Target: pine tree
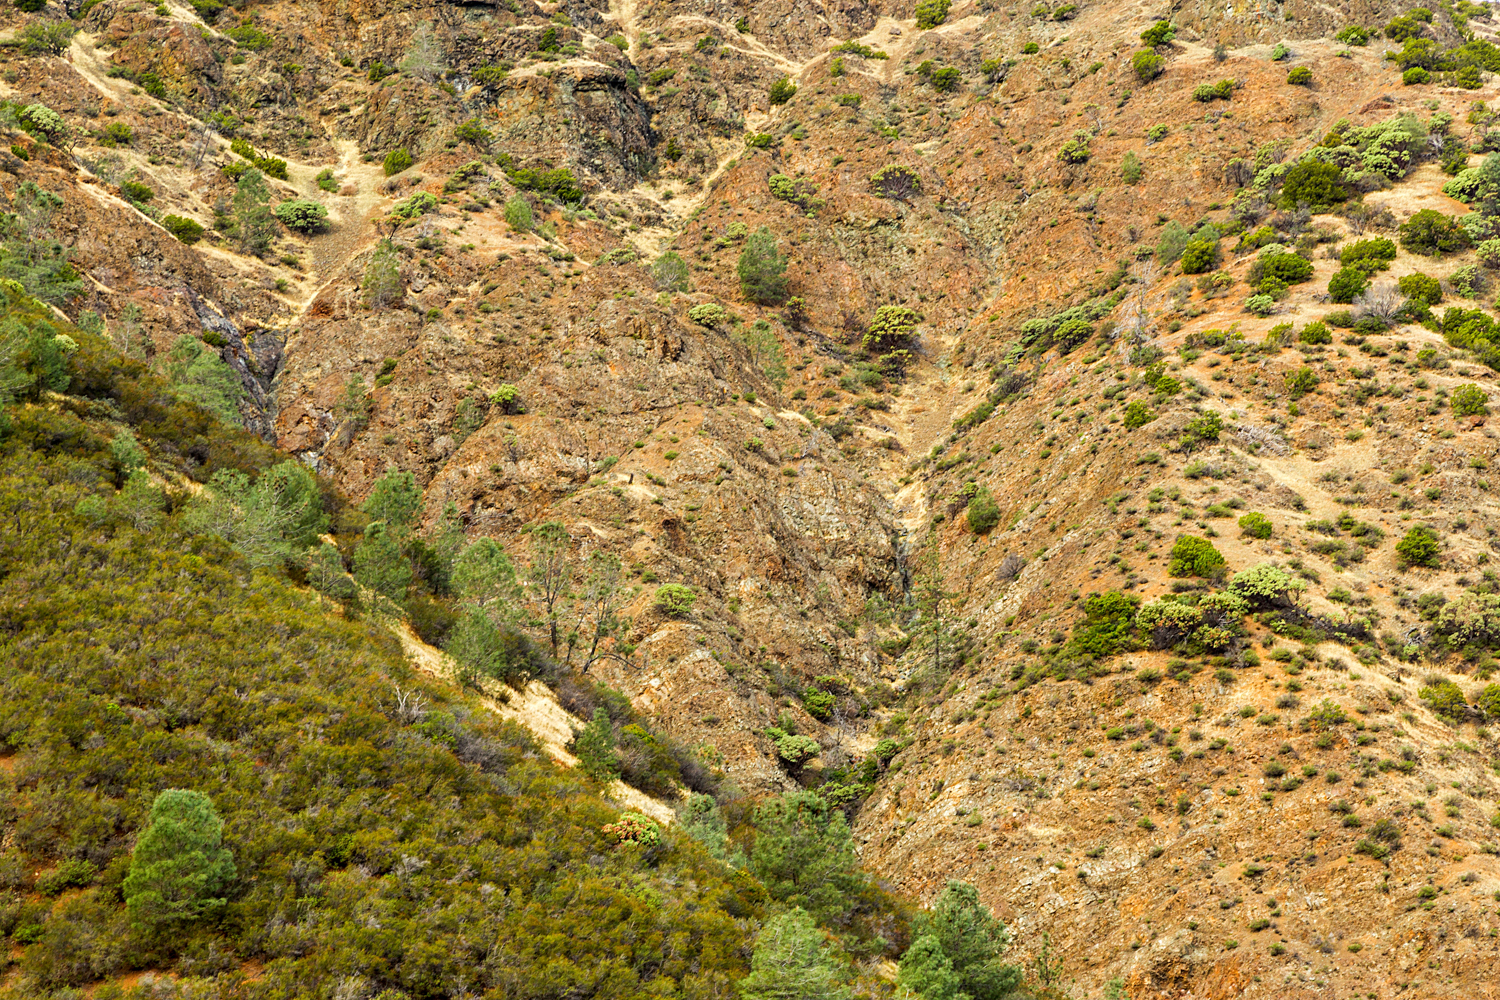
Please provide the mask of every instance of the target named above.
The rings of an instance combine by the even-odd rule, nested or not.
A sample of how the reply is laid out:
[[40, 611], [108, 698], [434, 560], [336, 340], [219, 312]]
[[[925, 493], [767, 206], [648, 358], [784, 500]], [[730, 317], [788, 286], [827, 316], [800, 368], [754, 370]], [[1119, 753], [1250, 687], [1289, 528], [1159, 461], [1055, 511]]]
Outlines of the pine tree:
[[596, 709], [589, 724], [576, 733], [572, 749], [579, 761], [579, 767], [589, 776], [602, 783], [607, 783], [620, 774], [621, 763], [616, 750], [616, 743], [612, 725], [607, 712], [602, 707]]
[[362, 586], [398, 603], [403, 600], [412, 578], [412, 570], [399, 542], [385, 522], [377, 521], [366, 528], [363, 540], [354, 553], [355, 577]]
[[413, 530], [421, 509], [421, 493], [411, 472], [391, 469], [376, 481], [371, 493], [362, 506], [363, 510], [375, 520], [384, 521], [397, 536], [405, 537]]
[[630, 618], [620, 615], [620, 608], [626, 595], [622, 582], [621, 562], [616, 555], [596, 550], [588, 558], [588, 576], [582, 592], [573, 603], [577, 616], [567, 638], [569, 661], [575, 645], [583, 647], [584, 655], [579, 670], [583, 674], [598, 660], [611, 655], [624, 659], [624, 651], [609, 648], [605, 643], [620, 636], [629, 628]]
[[920, 631], [930, 638], [932, 652], [931, 665], [935, 679], [941, 676], [944, 645], [950, 634], [948, 607], [956, 593], [946, 589], [938, 537], [934, 531], [929, 536], [923, 571], [917, 582], [916, 593], [916, 602], [920, 615]]
[[680, 829], [689, 836], [703, 845], [714, 857], [727, 861], [730, 855], [726, 820], [716, 800], [711, 795], [694, 793], [690, 795], [679, 816]]
[[224, 904], [221, 894], [237, 874], [232, 854], [222, 846], [223, 823], [208, 796], [192, 790], [170, 789], [160, 792], [153, 802], [147, 828], [138, 836], [122, 891], [133, 923], [142, 930], [159, 932], [172, 926], [192, 922]]
[[752, 957], [750, 974], [738, 983], [738, 989], [743, 1000], [847, 1000], [852, 994], [842, 982], [845, 970], [840, 968], [827, 945], [824, 935], [807, 912], [798, 908], [770, 919], [759, 933]]
[[270, 193], [262, 173], [257, 169], [251, 169], [240, 178], [232, 201], [236, 236], [242, 248], [253, 253], [261, 253], [269, 247], [275, 231], [275, 218], [269, 205]]
[[387, 239], [377, 245], [366, 267], [361, 286], [365, 305], [371, 309], [385, 308], [400, 302], [404, 295], [404, 286], [400, 271], [399, 256], [393, 244]]
[[319, 592], [341, 600], [346, 600], [353, 596], [353, 588], [352, 581], [346, 572], [336, 546], [324, 542], [310, 548], [308, 559], [308, 582]]
[[547, 626], [552, 655], [556, 658], [559, 644], [558, 621], [561, 609], [560, 604], [572, 575], [569, 554], [570, 538], [563, 524], [555, 521], [548, 521], [536, 526], [530, 534], [531, 558], [527, 573], [527, 580], [542, 607]]
[[779, 253], [777, 241], [767, 226], [762, 226], [748, 237], [739, 259], [737, 271], [743, 294], [751, 301], [762, 304], [776, 304], [786, 299], [788, 289], [786, 276], [787, 258]]
[[166, 357], [164, 372], [177, 398], [197, 405], [213, 414], [221, 421], [232, 426], [242, 426], [238, 405], [243, 395], [243, 388], [235, 372], [216, 352], [197, 337], [185, 334], [179, 337]]
[[954, 880], [949, 882], [920, 926], [923, 932], [935, 938], [950, 961], [961, 988], [975, 1000], [996, 1000], [1009, 994], [1019, 986], [1022, 974], [1016, 967], [1003, 964], [1000, 959], [1010, 940], [1007, 929], [980, 901], [976, 887], [970, 883]]
[[492, 538], [482, 537], [467, 545], [455, 559], [452, 575], [452, 585], [465, 603], [483, 610], [494, 619], [511, 618], [521, 594], [514, 565], [502, 547]]
[[852, 837], [842, 811], [832, 807], [815, 792], [798, 790], [765, 802], [755, 810], [756, 839], [750, 855], [750, 872], [760, 880], [775, 901], [806, 909], [820, 922], [825, 923], [845, 913], [853, 904], [852, 895], [865, 888], [865, 878], [859, 871]]
[[953, 964], [936, 937], [927, 934], [913, 942], [901, 959], [898, 982], [903, 991], [925, 1000], [971, 1000], [971, 996], [962, 989], [960, 978], [954, 971]]

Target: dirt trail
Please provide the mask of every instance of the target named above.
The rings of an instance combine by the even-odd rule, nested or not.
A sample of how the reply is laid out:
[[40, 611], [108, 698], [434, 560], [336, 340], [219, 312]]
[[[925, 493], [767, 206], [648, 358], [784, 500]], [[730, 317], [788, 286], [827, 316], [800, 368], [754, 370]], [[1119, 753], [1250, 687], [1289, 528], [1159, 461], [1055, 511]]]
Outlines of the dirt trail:
[[[574, 728], [582, 728], [584, 722], [567, 712], [557, 701], [551, 690], [538, 681], [531, 681], [521, 690], [496, 682], [487, 683], [483, 698], [486, 704], [501, 717], [518, 722], [536, 735], [555, 762], [564, 767], [575, 767], [579, 761], [565, 747], [572, 740]], [[446, 684], [453, 684], [454, 664], [444, 653], [426, 643], [411, 630], [409, 624], [402, 622], [394, 628], [409, 661], [422, 672]], [[667, 825], [675, 820], [675, 812], [671, 805], [616, 780], [608, 790], [609, 796], [622, 805], [640, 812]]]

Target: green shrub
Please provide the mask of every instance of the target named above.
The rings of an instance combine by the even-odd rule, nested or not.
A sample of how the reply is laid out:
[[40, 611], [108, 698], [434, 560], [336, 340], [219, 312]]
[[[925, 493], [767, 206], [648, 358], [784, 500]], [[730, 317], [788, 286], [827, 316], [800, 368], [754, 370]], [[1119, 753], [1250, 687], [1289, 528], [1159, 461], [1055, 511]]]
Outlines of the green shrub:
[[669, 250], [662, 254], [651, 266], [653, 281], [658, 290], [666, 291], [687, 292], [690, 286], [690, 275], [687, 263], [677, 252]]
[[1467, 247], [1470, 241], [1467, 233], [1456, 219], [1432, 209], [1423, 209], [1416, 213], [1400, 226], [1400, 245], [1411, 252], [1432, 256], [1459, 251]]
[[1140, 34], [1140, 39], [1146, 45], [1153, 48], [1169, 44], [1175, 38], [1176, 26], [1168, 20], [1160, 20]]
[[1331, 300], [1336, 303], [1350, 304], [1369, 286], [1369, 280], [1365, 271], [1357, 267], [1344, 267], [1333, 275], [1328, 284], [1327, 289]]
[[1000, 508], [987, 488], [981, 487], [969, 501], [966, 517], [970, 530], [977, 535], [986, 535], [998, 525], [1001, 517]]
[[1398, 278], [1397, 286], [1400, 293], [1410, 299], [1430, 306], [1438, 304], [1442, 298], [1441, 283], [1437, 280], [1420, 271]]
[[525, 412], [518, 387], [510, 383], [501, 383], [496, 389], [489, 394], [489, 401], [504, 414], [517, 414]]
[[1428, 84], [1431, 80], [1431, 73], [1426, 69], [1419, 66], [1413, 66], [1402, 72], [1402, 83], [1407, 86]]
[[1271, 61], [1275, 62], [1285, 60], [1291, 54], [1285, 44], [1281, 42], [1277, 42], [1273, 48], [1270, 55]]
[[915, 9], [916, 28], [927, 30], [934, 28], [943, 23], [946, 19], [950, 8], [951, 0], [919, 0]]
[[1299, 342], [1314, 345], [1326, 345], [1332, 343], [1332, 333], [1322, 321], [1314, 321], [1305, 326], [1298, 334]]
[[1438, 676], [1432, 676], [1427, 679], [1427, 683], [1419, 689], [1418, 695], [1437, 714], [1452, 721], [1462, 721], [1468, 717], [1468, 704], [1460, 687], [1450, 679]]
[[774, 82], [769, 91], [769, 99], [772, 106], [788, 103], [796, 94], [798, 89], [788, 76], [783, 76]]
[[1143, 49], [1134, 53], [1131, 59], [1132, 68], [1140, 82], [1144, 84], [1151, 82], [1163, 73], [1165, 64], [1164, 58], [1159, 54], [1149, 49]]
[[1363, 27], [1356, 25], [1349, 25], [1342, 29], [1334, 36], [1336, 41], [1349, 46], [1363, 46], [1368, 44], [1371, 34]]
[[1257, 512], [1251, 512], [1242, 516], [1238, 523], [1245, 536], [1263, 540], [1271, 537], [1273, 532], [1273, 524], [1264, 514]]
[[405, 221], [410, 221], [436, 209], [438, 202], [437, 197], [429, 192], [419, 191], [394, 205], [391, 211], [392, 218]]
[[1482, 415], [1487, 413], [1488, 394], [1474, 383], [1466, 383], [1453, 390], [1449, 400], [1452, 412], [1455, 417], [1462, 417]]
[[1133, 635], [1136, 613], [1141, 603], [1138, 597], [1115, 590], [1088, 595], [1084, 603], [1084, 619], [1074, 628], [1067, 647], [1076, 654], [1104, 657], [1125, 651], [1134, 645]]
[[1289, 84], [1307, 86], [1312, 84], [1312, 74], [1311, 69], [1305, 66], [1293, 67], [1287, 74], [1286, 81]]
[[1133, 185], [1141, 179], [1143, 172], [1143, 168], [1140, 160], [1133, 151], [1126, 151], [1122, 159], [1121, 168], [1121, 179], [1127, 184]]
[[1168, 569], [1169, 575], [1176, 577], [1194, 576], [1211, 578], [1218, 576], [1225, 566], [1224, 557], [1207, 539], [1190, 535], [1180, 535], [1171, 549]]
[[1137, 429], [1157, 419], [1157, 415], [1143, 400], [1132, 400], [1127, 404], [1122, 422], [1126, 428], [1132, 430]]
[[703, 303], [692, 307], [688, 311], [689, 318], [700, 325], [707, 327], [717, 327], [722, 325], [728, 320], [728, 314], [722, 306], [716, 303]]
[[132, 180], [125, 180], [120, 185], [121, 193], [127, 200], [138, 204], [150, 202], [154, 197], [154, 190], [144, 183]]
[[1189, 240], [1180, 259], [1183, 274], [1200, 274], [1211, 270], [1218, 264], [1219, 256], [1217, 241], [1205, 240]]
[[169, 214], [161, 218], [160, 223], [174, 237], [184, 244], [191, 245], [199, 241], [205, 233], [205, 228], [194, 220], [181, 216]]
[[[957, 67], [944, 67], [933, 71], [929, 77], [930, 84], [940, 92], [954, 92], [962, 81], [962, 73]], [[941, 0], [945, 5], [949, 0]]]
[[516, 193], [505, 202], [504, 214], [505, 220], [513, 232], [525, 234], [532, 231], [534, 224], [534, 216], [532, 208], [527, 198], [520, 193]]
[[335, 178], [333, 169], [330, 167], [324, 167], [316, 176], [315, 180], [318, 187], [323, 191], [332, 193], [338, 190], [339, 185]]
[[[1487, 719], [1493, 720], [1500, 719], [1500, 684], [1490, 683], [1485, 686], [1474, 699], [1474, 703]], [[1492, 825], [1500, 825], [1492, 819]]]
[[780, 254], [776, 238], [767, 226], [762, 226], [747, 238], [737, 263], [737, 274], [742, 292], [749, 301], [765, 305], [777, 304], [785, 300], [788, 293], [786, 271], [789, 257]]
[[383, 161], [383, 171], [386, 176], [392, 176], [406, 170], [412, 166], [414, 162], [412, 155], [405, 148], [397, 148], [388, 152]]
[[1410, 529], [1396, 545], [1399, 566], [1404, 569], [1413, 567], [1438, 568], [1440, 564], [1441, 548], [1439, 536], [1435, 530], [1425, 525], [1419, 525]]
[[1346, 201], [1350, 195], [1343, 185], [1343, 171], [1337, 165], [1316, 160], [1305, 160], [1295, 164], [1287, 170], [1283, 177], [1279, 202], [1284, 208], [1294, 208], [1304, 203], [1315, 210]]
[[1269, 316], [1275, 309], [1276, 300], [1269, 294], [1260, 293], [1248, 297], [1245, 301], [1244, 306], [1246, 310], [1258, 316]]
[[290, 229], [305, 233], [314, 233], [325, 227], [329, 211], [321, 204], [308, 200], [290, 200], [278, 204], [273, 211], [277, 219]]
[[1058, 158], [1067, 164], [1081, 164], [1087, 162], [1091, 155], [1089, 140], [1089, 133], [1080, 131], [1071, 139], [1063, 143], [1058, 152]]
[[653, 605], [668, 617], [679, 618], [689, 614], [698, 596], [691, 588], [681, 584], [669, 583], [658, 588], [653, 599]]
[[1192, 96], [1195, 101], [1207, 103], [1216, 100], [1228, 100], [1232, 98], [1235, 88], [1235, 81], [1228, 79], [1223, 79], [1214, 84], [1200, 84], [1192, 91]]
[[1317, 375], [1310, 367], [1304, 366], [1293, 371], [1285, 373], [1283, 380], [1290, 397], [1295, 401], [1315, 391], [1319, 383]]

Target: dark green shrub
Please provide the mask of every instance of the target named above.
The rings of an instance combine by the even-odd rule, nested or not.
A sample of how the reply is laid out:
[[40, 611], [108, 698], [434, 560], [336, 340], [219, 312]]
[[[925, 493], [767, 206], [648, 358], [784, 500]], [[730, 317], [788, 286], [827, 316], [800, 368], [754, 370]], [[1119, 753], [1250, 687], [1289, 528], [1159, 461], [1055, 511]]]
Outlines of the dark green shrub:
[[192, 245], [200, 240], [204, 234], [205, 228], [194, 220], [181, 216], [168, 214], [160, 220], [161, 225], [172, 235], [181, 242], [188, 245]]
[[1423, 209], [1414, 214], [1399, 228], [1401, 246], [1411, 252], [1432, 256], [1459, 251], [1469, 246], [1470, 241], [1466, 231], [1456, 219], [1432, 209]]
[[1273, 278], [1289, 285], [1309, 280], [1313, 274], [1313, 264], [1296, 253], [1280, 253], [1258, 260], [1256, 265], [1252, 265], [1252, 270], [1258, 270], [1258, 276], [1261, 282], [1268, 278]]
[[798, 89], [788, 76], [783, 76], [774, 82], [769, 92], [769, 100], [772, 105], [780, 105], [789, 102], [796, 94]]
[[402, 172], [411, 167], [414, 161], [412, 156], [405, 148], [399, 148], [389, 151], [383, 162], [383, 171], [386, 176], [392, 176]]
[[1307, 86], [1312, 84], [1312, 74], [1311, 69], [1305, 66], [1293, 67], [1287, 74], [1286, 81], [1289, 84]]
[[154, 197], [154, 191], [147, 184], [132, 180], [126, 180], [121, 183], [120, 187], [122, 195], [128, 200], [137, 204], [150, 202]]
[[1435, 530], [1425, 525], [1419, 525], [1410, 529], [1396, 545], [1398, 563], [1403, 569], [1413, 567], [1437, 568], [1440, 564], [1441, 548], [1439, 537]]
[[1251, 512], [1239, 518], [1239, 525], [1244, 535], [1250, 537], [1263, 540], [1270, 538], [1273, 532], [1273, 524], [1264, 514], [1257, 512]]
[[1321, 208], [1346, 201], [1349, 195], [1342, 182], [1343, 172], [1337, 165], [1316, 160], [1305, 160], [1293, 165], [1284, 175], [1279, 202], [1283, 207], [1292, 208], [1304, 203], [1315, 209]]
[[1308, 324], [1299, 332], [1298, 337], [1299, 342], [1314, 345], [1326, 345], [1332, 343], [1332, 333], [1322, 321], [1315, 321]]
[[1131, 60], [1132, 69], [1141, 83], [1148, 83], [1160, 76], [1164, 72], [1165, 60], [1161, 55], [1149, 49], [1143, 49], [1134, 53]]
[[1397, 286], [1400, 293], [1409, 299], [1430, 306], [1438, 304], [1442, 298], [1441, 283], [1437, 280], [1420, 271], [1398, 278]]
[[1226, 565], [1224, 557], [1207, 539], [1190, 535], [1183, 535], [1178, 537], [1171, 550], [1168, 571], [1171, 576], [1178, 577], [1194, 576], [1211, 578], [1219, 575]]
[[1180, 259], [1183, 274], [1198, 274], [1212, 270], [1218, 263], [1219, 255], [1217, 242], [1206, 240], [1190, 240], [1184, 249]]
[[276, 206], [273, 213], [279, 221], [290, 229], [305, 233], [314, 233], [325, 227], [329, 211], [321, 204], [308, 200], [297, 199], [283, 202]]
[[1340, 261], [1346, 267], [1357, 267], [1369, 274], [1387, 268], [1397, 255], [1397, 246], [1390, 240], [1382, 237], [1357, 241], [1343, 247], [1340, 252]]
[[938, 26], [946, 20], [952, 0], [919, 0], [915, 10], [915, 16], [916, 26], [920, 29], [929, 30]]
[[966, 516], [970, 530], [979, 535], [986, 535], [998, 525], [1001, 515], [1000, 508], [987, 488], [981, 487], [970, 500]]
[[1369, 280], [1364, 270], [1357, 267], [1344, 267], [1331, 278], [1328, 285], [1328, 292], [1332, 301], [1336, 303], [1350, 304], [1369, 286]]

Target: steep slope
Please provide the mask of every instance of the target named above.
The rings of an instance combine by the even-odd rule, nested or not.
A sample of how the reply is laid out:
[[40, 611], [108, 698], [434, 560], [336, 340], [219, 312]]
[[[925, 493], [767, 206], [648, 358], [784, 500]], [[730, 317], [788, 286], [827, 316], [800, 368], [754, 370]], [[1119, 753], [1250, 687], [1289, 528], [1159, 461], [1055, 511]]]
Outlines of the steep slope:
[[[361, 500], [393, 469], [414, 475], [429, 541], [452, 504], [468, 538], [495, 537], [524, 565], [538, 524], [563, 524], [577, 593], [592, 553], [617, 555], [627, 571], [622, 628], [588, 670], [750, 795], [820, 783], [856, 803], [866, 862], [924, 900], [951, 875], [974, 877], [1033, 954], [1048, 933], [1066, 974], [1089, 991], [1118, 976], [1138, 995], [1382, 989], [1385, 982], [1472, 993], [1494, 948], [1482, 901], [1500, 888], [1489, 837], [1496, 749], [1480, 700], [1500, 634], [1487, 631], [1493, 439], [1479, 412], [1455, 414], [1448, 402], [1467, 383], [1493, 395], [1492, 351], [1475, 320], [1407, 309], [1396, 278], [1424, 271], [1453, 303], [1489, 317], [1490, 191], [1461, 202], [1441, 192], [1449, 174], [1491, 150], [1489, 49], [1444, 70], [1442, 51], [1494, 33], [1485, 9], [1287, 3], [1175, 11], [1176, 36], [1145, 47], [1140, 34], [1168, 11], [1116, 4], [922, 6], [839, 5], [562, 5], [165, 7], [154, 13], [106, 0], [87, 9], [65, 57], [7, 55], [6, 97], [47, 103], [73, 129], [71, 155], [20, 132], [4, 170], [63, 196], [52, 227], [87, 283], [63, 308], [100, 313], [112, 333], [165, 368], [184, 333], [201, 338], [235, 371], [240, 418]], [[1107, 592], [1201, 602], [1226, 581], [1167, 574], [1181, 533], [1212, 539], [1232, 574], [1272, 561], [1304, 586], [1296, 605], [1255, 609], [1226, 641], [1169, 643], [1132, 616], [1113, 655], [1068, 642], [1091, 596]], [[1326, 300], [1344, 248], [1396, 229], [1422, 208], [1468, 219], [1462, 247], [1429, 258], [1403, 247], [1323, 343], [1297, 335], [1341, 307]], [[273, 229], [257, 250], [235, 176], [280, 158], [274, 201], [313, 200], [330, 212], [321, 232]], [[786, 288], [753, 296], [738, 267], [764, 226], [786, 259]], [[414, 622], [436, 643], [452, 624], [453, 594], [420, 577], [410, 599]], [[1434, 566], [1404, 567], [1395, 544], [1420, 523], [1441, 539]], [[1294, 164], [1331, 163], [1339, 190], [1295, 197]], [[1265, 284], [1268, 243], [1311, 265], [1297, 281]], [[147, 218], [171, 212], [209, 228], [190, 249]], [[1433, 713], [1436, 674], [1453, 675], [1468, 709]], [[654, 600], [664, 582], [694, 588], [690, 614]], [[1351, 720], [1327, 727], [1301, 720], [1327, 697]], [[789, 727], [820, 745], [816, 762], [781, 750]], [[1482, 620], [1460, 634], [1430, 593]], [[1401, 849], [1368, 836], [1381, 818], [1400, 827]], [[1270, 537], [1241, 536], [1237, 519], [1263, 513]], [[544, 645], [546, 615], [532, 587], [524, 598]], [[547, 650], [576, 667], [575, 642]], [[45, 19], [7, 11], [17, 30]]]

